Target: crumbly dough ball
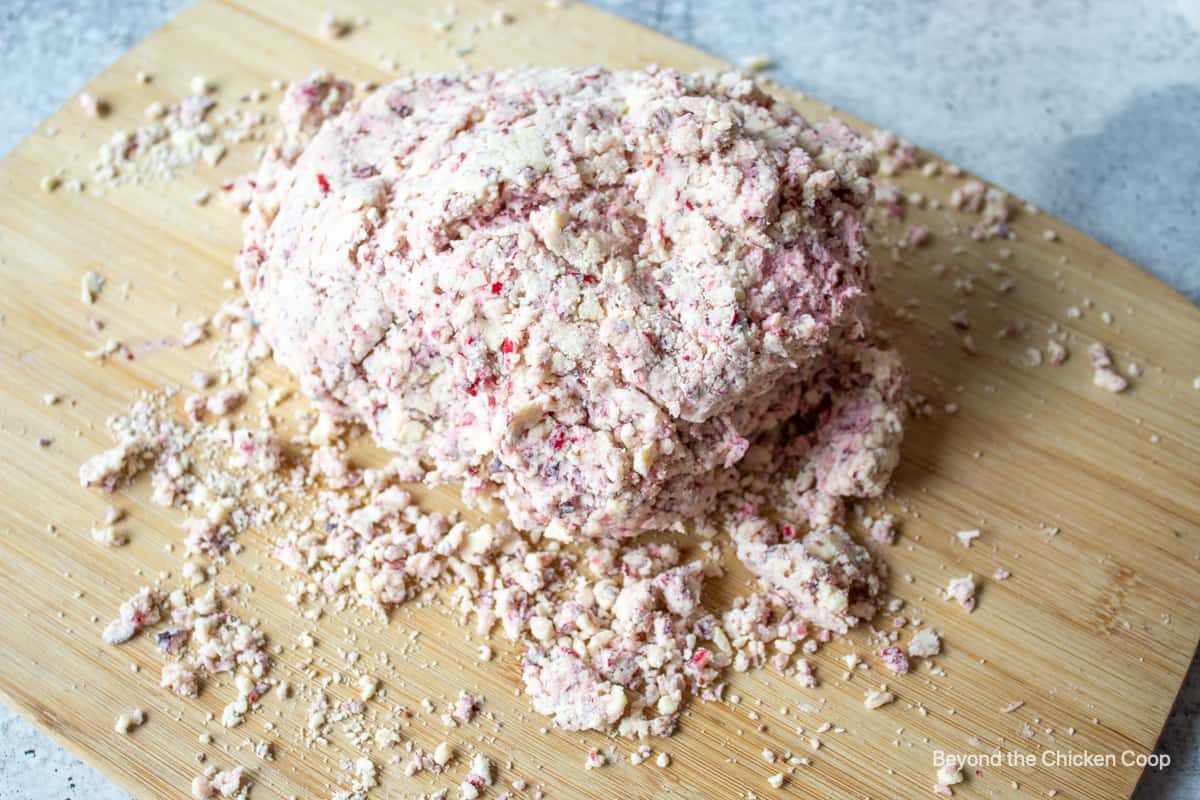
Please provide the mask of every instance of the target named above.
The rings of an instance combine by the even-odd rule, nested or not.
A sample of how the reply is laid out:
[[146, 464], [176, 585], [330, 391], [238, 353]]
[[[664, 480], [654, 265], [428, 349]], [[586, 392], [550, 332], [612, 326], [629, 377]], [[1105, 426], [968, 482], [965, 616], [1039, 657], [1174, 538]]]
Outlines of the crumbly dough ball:
[[[894, 465], [904, 381], [897, 364], [889, 388], [871, 390], [881, 356], [870, 345], [863, 210], [871, 195], [869, 149], [840, 122], [813, 126], [746, 76], [589, 68], [420, 76], [386, 85], [360, 104], [347, 102], [350, 87], [321, 74], [291, 90], [281, 111], [291, 136], [269, 154], [256, 179], [239, 270], [256, 319], [281, 360], [331, 415], [364, 421], [380, 445], [425, 463], [432, 481], [462, 482], [467, 499], [499, 498], [516, 525], [566, 537], [628, 535], [702, 513], [731, 481], [749, 446], [801, 414], [810, 428], [788, 436], [811, 439], [812, 464], [793, 465], [800, 476], [819, 474], [810, 506], [827, 511], [838, 495], [878, 492]], [[835, 393], [849, 380], [855, 386], [849, 404]]]

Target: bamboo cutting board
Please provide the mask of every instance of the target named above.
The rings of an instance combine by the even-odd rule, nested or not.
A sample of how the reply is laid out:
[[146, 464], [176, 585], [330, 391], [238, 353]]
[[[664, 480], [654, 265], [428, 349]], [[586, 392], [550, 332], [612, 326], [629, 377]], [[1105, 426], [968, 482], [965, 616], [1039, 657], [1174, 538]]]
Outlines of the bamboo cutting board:
[[[904, 512], [898, 545], [886, 550], [895, 595], [946, 637], [937, 675], [923, 667], [898, 680], [876, 670], [844, 680], [840, 656], [872, 647], [862, 633], [824, 648], [814, 660], [822, 686], [810, 691], [765, 670], [732, 678], [739, 705], [692, 703], [676, 738], [650, 743], [671, 756], [670, 766], [618, 764], [585, 773], [585, 750], [611, 744], [601, 736], [548, 731], [519, 695], [519, 656], [505, 647], [486, 669], [476, 661], [477, 646], [437, 602], [400, 611], [387, 627], [349, 613], [305, 621], [282, 600], [289, 578], [265, 558], [270, 532], [249, 538], [223, 579], [255, 586], [249, 611], [283, 648], [274, 675], [295, 678], [294, 642], [302, 630], [316, 633], [320, 670], [337, 671], [350, 644], [369, 660], [391, 651], [393, 668], [379, 672], [390, 699], [416, 709], [425, 696], [441, 703], [465, 686], [483, 693], [495, 718], [447, 734], [435, 715], [418, 713], [403, 734], [428, 748], [445, 738], [480, 748], [501, 765], [501, 784], [521, 776], [553, 798], [746, 797], [910, 798], [928, 794], [934, 781], [933, 753], [1003, 750], [1034, 761], [982, 767], [954, 790], [962, 797], [1127, 798], [1142, 770], [1120, 764], [1120, 753], [1150, 754], [1200, 638], [1200, 393], [1200, 312], [1149, 275], [1062, 224], [1027, 209], [1015, 218], [1016, 241], [974, 242], [944, 234], [963, 218], [938, 210], [912, 210], [908, 219], [930, 225], [931, 244], [895, 255], [876, 249], [884, 298], [906, 312], [889, 323], [932, 413], [910, 422], [891, 506]], [[156, 688], [159, 659], [147, 637], [111, 649], [98, 636], [122, 598], [178, 565], [179, 518], [149, 503], [144, 485], [129, 492], [131, 544], [103, 550], [88, 535], [106, 501], [77, 487], [77, 464], [109, 443], [101, 422], [126, 406], [134, 390], [180, 381], [205, 362], [203, 350], [157, 352], [146, 346], [219, 305], [240, 238], [236, 215], [190, 198], [251, 166], [251, 147], [235, 148], [219, 166], [188, 169], [175, 181], [118, 187], [104, 195], [38, 189], [39, 178], [62, 168], [77, 177], [115, 127], [135, 127], [149, 101], [180, 97], [194, 74], [209, 76], [225, 109], [245, 92], [322, 67], [355, 79], [386, 80], [385, 59], [415, 70], [599, 63], [624, 69], [652, 62], [688, 70], [718, 64], [713, 57], [578, 4], [555, 10], [532, 0], [505, 3], [516, 23], [473, 35], [470, 53], [461, 52], [470, 21], [491, 19], [496, 3], [461, 0], [454, 29], [437, 36], [431, 23], [443, 8], [365, 0], [338, 9], [371, 22], [334, 42], [316, 35], [323, 2], [204, 0], [130, 52], [88, 88], [113, 103], [110, 118], [94, 122], [70, 102], [0, 164], [0, 315], [0, 509], [0, 693], [60, 741], [140, 798], [185, 797], [201, 751], [217, 766], [245, 763], [256, 784], [253, 797], [328, 797], [339, 785], [341, 750], [307, 750], [295, 741], [305, 707], [275, 699], [231, 732], [204, 721], [234, 696], [228, 681], [208, 686], [199, 698], [177, 699]], [[1115, 396], [1093, 387], [1084, 349], [1093, 340], [1108, 342], [1122, 370], [1133, 361], [1143, 368], [1128, 392]], [[466, 768], [411, 778], [382, 759], [383, 796], [410, 796], [457, 784]], [[1062, 367], [1022, 363], [1024, 348], [1043, 345], [1052, 322], [1069, 332], [1072, 358]], [[970, 616], [938, 595], [949, 579], [969, 572], [980, 578], [979, 607]], [[961, 180], [913, 171], [897, 179], [902, 188], [943, 200]], [[81, 355], [109, 337], [132, 344], [138, 358], [99, 366]], [[781, 769], [761, 756], [764, 747], [810, 757], [777, 791], [765, 779]], [[1117, 753], [1115, 765], [1046, 766], [1042, 753]], [[108, 276], [108, 286], [95, 308], [79, 303], [79, 277], [90, 268]], [[946, 318], [967, 308], [979, 353], [965, 354]], [[148, 710], [148, 723], [125, 738], [112, 733], [113, 718], [136, 705]], [[875, 711], [863, 709], [863, 692], [887, 680], [898, 701]], [[239, 745], [247, 738], [275, 740], [279, 759], [263, 763]], [[993, 332], [1013, 319], [1029, 323], [1024, 335], [998, 340]], [[823, 119], [828, 107], [796, 97], [807, 117]], [[984, 533], [967, 549], [953, 532], [973, 527]], [[1014, 291], [1001, 292], [991, 263], [1015, 280]], [[438, 491], [427, 502], [451, 507], [453, 491]], [[107, 320], [102, 335], [88, 328], [89, 315]], [[1005, 582], [990, 578], [1002, 566], [1013, 574]], [[133, 80], [139, 69], [154, 75], [147, 85]], [[722, 593], [747, 588], [731, 578]]]

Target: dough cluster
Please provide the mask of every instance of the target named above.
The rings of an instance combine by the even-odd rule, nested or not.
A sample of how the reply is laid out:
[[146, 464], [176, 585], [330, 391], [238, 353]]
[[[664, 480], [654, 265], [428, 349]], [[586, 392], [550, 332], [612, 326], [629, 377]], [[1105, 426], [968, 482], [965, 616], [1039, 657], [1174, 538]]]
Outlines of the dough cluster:
[[255, 178], [239, 271], [257, 323], [281, 361], [330, 414], [364, 423], [381, 446], [421, 463], [433, 481], [461, 482], [469, 499], [499, 498], [518, 527], [586, 537], [621, 537], [701, 514], [739, 480], [739, 464], [753, 447], [768, 449], [757, 461], [790, 468], [796, 500], [810, 510], [882, 490], [896, 462], [906, 378], [894, 356], [871, 345], [864, 212], [871, 196], [869, 149], [838, 121], [814, 126], [745, 75], [590, 68], [422, 76], [395, 81], [357, 104], [348, 85], [320, 75], [291, 89], [282, 111], [289, 138], [269, 153]]

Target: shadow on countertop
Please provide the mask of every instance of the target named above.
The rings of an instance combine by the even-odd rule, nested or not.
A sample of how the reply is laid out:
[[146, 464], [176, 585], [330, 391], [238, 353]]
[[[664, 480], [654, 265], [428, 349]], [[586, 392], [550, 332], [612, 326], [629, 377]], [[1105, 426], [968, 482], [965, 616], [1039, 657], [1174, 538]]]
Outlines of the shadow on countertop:
[[[1195, 134], [1200, 112], [1200, 79], [1196, 85], [1173, 85], [1135, 96], [1116, 113], [1108, 117], [1100, 132], [1071, 138], [1056, 148], [1043, 173], [1044, 181], [1036, 194], [1044, 199], [1045, 211], [1075, 222], [1086, 234], [1140, 265], [1169, 265], [1170, 283], [1193, 302], [1200, 304], [1200, 209], [1195, 200], [1200, 182], [1200, 154]], [[1173, 214], [1155, 213], [1164, 208], [1175, 209]], [[1093, 174], [1102, 169], [1101, 180]]]
[[1195, 657], [1161, 735], [1155, 752], [1168, 754], [1171, 759], [1170, 767], [1157, 771], [1148, 768], [1143, 774], [1130, 800], [1162, 800], [1186, 797], [1200, 775], [1200, 761], [1194, 744], [1200, 736], [1200, 653]]

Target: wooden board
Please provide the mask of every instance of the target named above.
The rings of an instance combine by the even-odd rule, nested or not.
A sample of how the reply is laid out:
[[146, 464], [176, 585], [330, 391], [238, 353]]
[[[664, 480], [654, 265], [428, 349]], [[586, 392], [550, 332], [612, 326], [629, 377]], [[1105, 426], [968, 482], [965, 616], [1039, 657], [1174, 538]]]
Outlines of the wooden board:
[[[1020, 754], [1151, 752], [1200, 638], [1200, 395], [1190, 384], [1200, 370], [1200, 313], [1168, 288], [1076, 231], [1033, 212], [1016, 217], [1016, 242], [968, 242], [956, 252], [944, 212], [917, 211], [909, 219], [930, 224], [934, 241], [896, 260], [883, 247], [876, 254], [886, 300], [906, 306], [913, 319], [890, 325], [934, 414], [910, 424], [892, 506], [906, 508], [900, 542], [888, 551], [895, 593], [946, 636], [940, 676], [921, 670], [890, 682], [899, 701], [875, 712], [863, 709], [863, 693], [884, 678], [876, 672], [843, 681], [840, 655], [869, 646], [861, 635], [825, 648], [814, 659], [823, 685], [810, 692], [765, 671], [732, 677], [740, 705], [692, 703], [676, 738], [651, 744], [673, 756], [669, 768], [623, 763], [584, 773], [584, 751], [605, 737], [548, 731], [516, 693], [520, 668], [511, 650], [483, 668], [472, 644], [439, 605], [403, 611], [385, 628], [342, 615], [302, 621], [282, 600], [288, 578], [264, 559], [270, 533], [251, 538], [226, 579], [254, 581], [253, 609], [274, 641], [286, 644], [278, 674], [293, 675], [292, 648], [300, 630], [316, 630], [322, 671], [337, 670], [349, 630], [368, 660], [422, 631], [413, 655], [383, 677], [390, 697], [415, 708], [423, 697], [451, 698], [459, 686], [479, 687], [499, 721], [457, 733], [514, 770], [500, 771], [544, 786], [548, 797], [879, 797], [922, 797], [933, 783], [932, 752], [999, 748]], [[81, 355], [107, 336], [141, 344], [178, 331], [180, 320], [209, 312], [220, 302], [239, 240], [239, 220], [219, 207], [195, 207], [190, 197], [251, 165], [250, 147], [237, 148], [218, 168], [198, 167], [172, 182], [122, 187], [103, 196], [37, 189], [40, 177], [64, 167], [77, 177], [114, 128], [135, 126], [148, 102], [181, 96], [194, 73], [211, 77], [227, 107], [242, 93], [322, 66], [357, 79], [384, 80], [383, 55], [415, 70], [455, 68], [458, 59], [439, 44], [430, 22], [443, 6], [362, 0], [341, 10], [370, 17], [370, 25], [334, 42], [315, 34], [323, 2], [204, 0], [130, 52], [88, 88], [114, 104], [110, 119], [91, 122], [70, 102], [0, 164], [0, 314], [0, 468], [0, 688], [6, 700], [139, 798], [184, 797], [202, 751], [216, 764], [246, 763], [257, 781], [254, 797], [328, 797], [339, 757], [294, 744], [305, 709], [276, 701], [233, 732], [203, 721], [230, 699], [233, 689], [218, 682], [197, 699], [177, 700], [156, 689], [158, 659], [149, 640], [106, 648], [98, 633], [119, 602], [158, 573], [177, 568], [178, 518], [148, 503], [144, 487], [130, 493], [132, 543], [119, 551], [99, 549], [87, 534], [105, 502], [76, 486], [77, 464], [108, 443], [101, 421], [125, 406], [134, 390], [183, 380], [205, 355], [143, 352], [135, 361], [98, 366]], [[702, 52], [576, 4], [555, 12], [532, 0], [508, 3], [517, 24], [479, 34], [467, 59], [473, 67], [543, 64], [702, 67], [719, 63]], [[956, 791], [958, 796], [1098, 798], [1128, 797], [1141, 772], [1136, 766], [1045, 766], [985, 766]], [[1122, 368], [1134, 359], [1145, 371], [1123, 395], [1093, 388], [1083, 348], [1096, 338], [1110, 343]], [[1020, 365], [1025, 346], [1042, 346], [1053, 321], [1070, 331], [1073, 356], [1063, 367]], [[465, 771], [406, 779], [397, 767], [384, 765], [385, 796], [408, 796], [455, 783]], [[982, 578], [978, 610], [969, 616], [937, 595], [948, 579], [969, 571]], [[763, 747], [812, 757], [780, 790], [770, 789]], [[111, 279], [99, 304], [89, 311], [78, 301], [80, 274], [94, 267]], [[261, 738], [269, 721], [280, 753], [269, 765], [236, 748], [246, 737]], [[900, 185], [942, 199], [962, 180], [912, 173]], [[968, 308], [980, 353], [965, 355], [946, 317]], [[127, 738], [111, 733], [115, 714], [137, 705], [149, 710], [149, 723]], [[416, 717], [404, 734], [428, 747], [445, 737], [435, 714]], [[494, 3], [460, 0], [455, 42], [469, 21], [490, 18]], [[997, 340], [992, 332], [1013, 318], [1030, 324], [1022, 338]], [[999, 292], [989, 263], [1001, 264], [1017, 283], [1012, 293]], [[978, 526], [984, 533], [968, 550], [954, 541], [953, 532]], [[818, 753], [806, 743], [824, 720], [846, 729], [824, 733]], [[795, 98], [810, 118], [830, 112], [818, 102]], [[974, 293], [956, 293], [954, 276], [974, 275]], [[103, 335], [89, 330], [89, 313], [109, 322]], [[217, 737], [211, 746], [196, 742], [201, 727]], [[1000, 566], [1013, 572], [1003, 583], [988, 577]], [[65, 398], [55, 407], [42, 404], [46, 391]], [[431, 502], [450, 505], [454, 493], [440, 491]], [[134, 81], [138, 69], [155, 76], [147, 86]], [[1009, 715], [998, 710], [1019, 699], [1026, 705]], [[818, 714], [797, 710], [800, 703], [822, 704]]]

